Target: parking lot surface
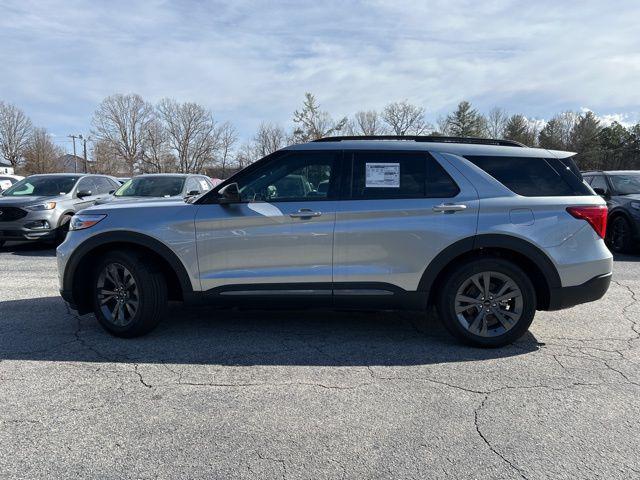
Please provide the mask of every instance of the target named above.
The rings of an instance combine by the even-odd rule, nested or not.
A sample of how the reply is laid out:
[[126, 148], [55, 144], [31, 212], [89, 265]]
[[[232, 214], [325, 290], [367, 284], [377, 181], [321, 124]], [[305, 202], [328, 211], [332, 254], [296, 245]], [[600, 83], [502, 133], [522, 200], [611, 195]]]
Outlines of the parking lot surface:
[[165, 322], [149, 336], [129, 341], [108, 336], [90, 315], [79, 317], [68, 311], [58, 294], [54, 250], [16, 243], [0, 250], [0, 476], [4, 478], [418, 478], [639, 478], [640, 468], [640, 257], [616, 258], [612, 287], [603, 300], [560, 312], [538, 312], [530, 333], [511, 346], [495, 350], [480, 350], [459, 345], [444, 332], [432, 314], [311, 311], [269, 312], [171, 308]]

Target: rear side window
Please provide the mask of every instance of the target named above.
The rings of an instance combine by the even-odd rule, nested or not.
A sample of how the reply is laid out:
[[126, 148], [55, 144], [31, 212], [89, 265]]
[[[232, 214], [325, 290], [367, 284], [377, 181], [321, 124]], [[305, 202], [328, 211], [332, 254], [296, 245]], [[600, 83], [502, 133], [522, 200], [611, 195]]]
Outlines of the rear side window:
[[423, 152], [354, 152], [352, 157], [351, 170], [351, 199], [386, 199], [438, 197], [452, 197], [459, 193], [458, 187], [444, 169], [431, 157]]
[[569, 166], [555, 159], [534, 158], [530, 157], [484, 156], [466, 156], [467, 159], [485, 171], [515, 193], [524, 196], [559, 196], [592, 195], [588, 188]]

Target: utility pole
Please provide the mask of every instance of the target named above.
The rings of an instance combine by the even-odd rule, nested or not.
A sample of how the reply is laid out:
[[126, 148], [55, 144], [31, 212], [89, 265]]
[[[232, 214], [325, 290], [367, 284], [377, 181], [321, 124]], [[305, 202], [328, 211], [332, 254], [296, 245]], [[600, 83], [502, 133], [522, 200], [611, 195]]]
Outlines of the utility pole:
[[88, 173], [87, 168], [87, 141], [88, 139], [81, 134], [77, 137], [83, 142], [83, 149], [84, 169], [84, 173]]
[[73, 146], [74, 166], [74, 173], [77, 173], [77, 163], [76, 148], [76, 144], [75, 142], [76, 138], [81, 138], [81, 136], [73, 135], [68, 135], [68, 137], [73, 139]]

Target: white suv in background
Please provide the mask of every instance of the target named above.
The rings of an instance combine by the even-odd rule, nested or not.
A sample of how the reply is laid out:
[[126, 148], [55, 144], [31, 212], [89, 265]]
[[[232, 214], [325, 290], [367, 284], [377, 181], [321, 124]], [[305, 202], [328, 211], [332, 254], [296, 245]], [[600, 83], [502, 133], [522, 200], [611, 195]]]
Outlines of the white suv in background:
[[57, 251], [62, 296], [81, 313], [94, 312], [100, 323], [114, 335], [128, 337], [148, 333], [167, 311], [167, 299], [241, 306], [261, 304], [310, 307], [319, 304], [347, 307], [424, 309], [435, 304], [446, 328], [458, 338], [478, 346], [502, 346], [520, 337], [530, 326], [536, 310], [554, 310], [602, 298], [611, 280], [612, 256], [604, 243], [607, 209], [603, 200], [584, 183], [570, 153], [529, 148], [511, 141], [437, 137], [336, 137], [286, 148], [260, 160], [194, 201], [127, 203], [91, 207], [72, 218], [70, 234]]

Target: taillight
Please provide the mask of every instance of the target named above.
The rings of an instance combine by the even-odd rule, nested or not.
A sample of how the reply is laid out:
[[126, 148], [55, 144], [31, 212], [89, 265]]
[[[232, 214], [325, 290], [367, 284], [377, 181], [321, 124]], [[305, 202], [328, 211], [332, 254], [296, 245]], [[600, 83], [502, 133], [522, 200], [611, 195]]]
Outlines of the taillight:
[[608, 213], [608, 208], [605, 206], [573, 206], [571, 207], [567, 207], [567, 212], [576, 218], [586, 220], [601, 238], [605, 238], [606, 232]]

